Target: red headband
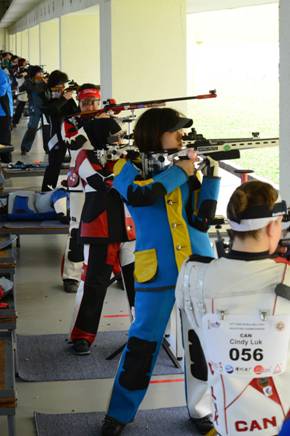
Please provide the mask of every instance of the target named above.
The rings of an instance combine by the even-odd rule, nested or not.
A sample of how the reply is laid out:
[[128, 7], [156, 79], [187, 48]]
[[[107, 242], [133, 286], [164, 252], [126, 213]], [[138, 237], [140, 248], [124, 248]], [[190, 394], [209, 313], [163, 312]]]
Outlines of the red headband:
[[78, 99], [81, 100], [87, 99], [90, 98], [95, 98], [100, 100], [101, 98], [101, 94], [99, 89], [91, 88], [86, 88], [88, 89], [84, 89], [78, 92]]

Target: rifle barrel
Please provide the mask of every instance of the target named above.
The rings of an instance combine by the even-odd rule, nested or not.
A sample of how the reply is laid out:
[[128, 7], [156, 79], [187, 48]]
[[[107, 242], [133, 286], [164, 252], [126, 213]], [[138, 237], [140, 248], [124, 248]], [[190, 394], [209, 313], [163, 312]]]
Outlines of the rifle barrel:
[[170, 102], [190, 100], [197, 99], [201, 99], [216, 98], [217, 96], [216, 92], [217, 91], [213, 90], [208, 92], [210, 93], [192, 96], [171, 98], [167, 99], [151, 100], [147, 101], [131, 102], [133, 103], [128, 102], [117, 104], [106, 104], [103, 108], [96, 111], [80, 112], [67, 116], [66, 118], [74, 117], [79, 116], [86, 116], [90, 115], [94, 116], [107, 112], [111, 111], [117, 113], [123, 110], [130, 110], [141, 109], [151, 107], [163, 106]]
[[217, 96], [216, 92], [215, 91], [209, 92], [210, 93], [192, 96], [180, 97], [164, 99], [154, 100], [142, 101], [130, 103], [131, 102], [120, 103], [122, 104], [111, 105], [112, 109], [114, 109], [114, 107], [123, 106], [127, 107], [128, 106], [140, 106], [152, 104], [165, 104], [169, 102], [181, 101], [197, 99], [201, 99], [216, 98]]

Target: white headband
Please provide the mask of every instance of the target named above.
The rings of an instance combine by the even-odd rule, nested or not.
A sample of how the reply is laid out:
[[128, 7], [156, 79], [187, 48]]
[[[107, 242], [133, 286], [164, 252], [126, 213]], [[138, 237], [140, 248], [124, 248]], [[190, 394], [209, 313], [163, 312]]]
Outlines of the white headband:
[[238, 223], [229, 219], [228, 220], [229, 223], [232, 230], [236, 231], [243, 232], [261, 229], [266, 226], [271, 222], [277, 220], [277, 215], [276, 217], [258, 218], [247, 219], [243, 219]]
[[[286, 209], [286, 203], [282, 201], [280, 196], [278, 196], [273, 209], [272, 216], [260, 217], [254, 218], [247, 218], [241, 219], [239, 223], [228, 218], [228, 221], [232, 230], [240, 232], [244, 232], [256, 230], [261, 229], [267, 226], [271, 222], [277, 220], [278, 217], [285, 215], [286, 211], [281, 209], [279, 211], [279, 206], [283, 205]], [[274, 212], [276, 206], [278, 206], [278, 211]]]

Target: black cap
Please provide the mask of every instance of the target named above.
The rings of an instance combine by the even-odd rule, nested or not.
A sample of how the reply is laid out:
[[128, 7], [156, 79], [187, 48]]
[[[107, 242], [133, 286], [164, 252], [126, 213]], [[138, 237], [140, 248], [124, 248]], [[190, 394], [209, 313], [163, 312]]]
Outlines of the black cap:
[[171, 132], [185, 128], [188, 128], [192, 126], [193, 122], [193, 120], [188, 118], [182, 117], [180, 117], [177, 119], [177, 123], [172, 127], [166, 130]]

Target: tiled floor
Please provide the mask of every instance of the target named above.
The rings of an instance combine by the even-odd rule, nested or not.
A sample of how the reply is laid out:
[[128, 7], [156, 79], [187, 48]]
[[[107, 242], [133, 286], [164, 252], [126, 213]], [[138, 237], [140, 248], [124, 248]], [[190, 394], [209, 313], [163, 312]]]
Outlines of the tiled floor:
[[[74, 302], [74, 295], [63, 293], [60, 275], [60, 261], [65, 245], [66, 236], [21, 236], [21, 247], [17, 252], [16, 289], [18, 318], [17, 323], [17, 334], [35, 334], [64, 333], [68, 331]], [[78, 381], [37, 383], [17, 382], [18, 402], [16, 424], [17, 422], [17, 436], [34, 436], [33, 411], [56, 413], [63, 412], [102, 411], [106, 409], [113, 380], [90, 380], [88, 381]], [[161, 383], [150, 386], [147, 396], [142, 404], [142, 408], [155, 408], [171, 406], [180, 406], [185, 404], [184, 392], [182, 383]], [[31, 152], [23, 158], [20, 154], [20, 146], [21, 138], [24, 132], [25, 123], [23, 122], [13, 133], [13, 142], [15, 149], [13, 156], [13, 161], [21, 160], [27, 162], [42, 158], [44, 154], [39, 136]], [[126, 300], [123, 292], [112, 285], [109, 291], [104, 308], [104, 313], [116, 313], [120, 310], [126, 310]], [[229, 176], [223, 178], [222, 199], [217, 212], [222, 213], [225, 208], [225, 204], [234, 186], [238, 184], [238, 179]], [[7, 181], [7, 186], [40, 188], [42, 180], [38, 177], [31, 178], [15, 178]], [[123, 319], [110, 319], [102, 318], [100, 330], [125, 330], [128, 326], [128, 321]], [[0, 423], [0, 436], [7, 436], [6, 423], [2, 417]]]

